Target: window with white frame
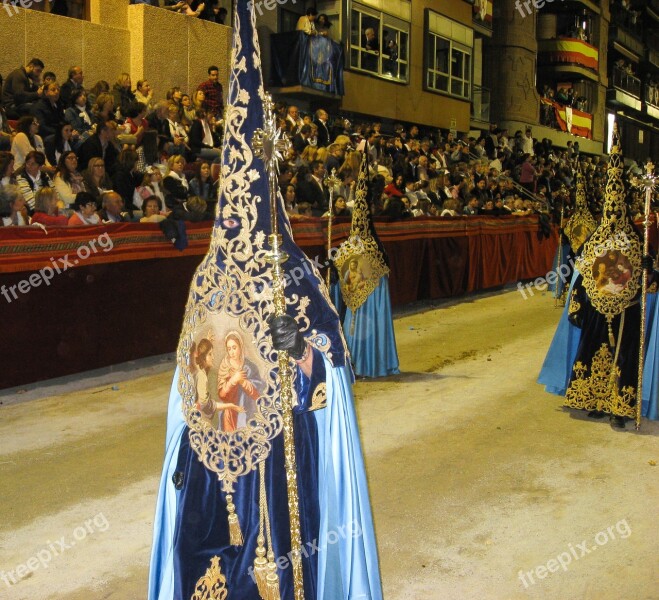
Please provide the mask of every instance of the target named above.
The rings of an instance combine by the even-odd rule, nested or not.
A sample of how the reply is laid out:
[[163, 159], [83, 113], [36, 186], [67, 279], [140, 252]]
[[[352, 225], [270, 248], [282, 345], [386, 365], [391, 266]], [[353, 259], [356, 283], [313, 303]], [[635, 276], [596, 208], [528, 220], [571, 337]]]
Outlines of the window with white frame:
[[426, 90], [440, 92], [468, 99], [471, 95], [473, 36], [473, 30], [461, 24], [428, 10], [426, 14], [425, 65], [426, 76], [424, 81]]
[[409, 36], [411, 3], [406, 0], [399, 0], [385, 3], [388, 9], [395, 9], [397, 16], [357, 3], [351, 3], [350, 14], [350, 57], [349, 64], [351, 69], [366, 72], [384, 78], [407, 82], [409, 74]]

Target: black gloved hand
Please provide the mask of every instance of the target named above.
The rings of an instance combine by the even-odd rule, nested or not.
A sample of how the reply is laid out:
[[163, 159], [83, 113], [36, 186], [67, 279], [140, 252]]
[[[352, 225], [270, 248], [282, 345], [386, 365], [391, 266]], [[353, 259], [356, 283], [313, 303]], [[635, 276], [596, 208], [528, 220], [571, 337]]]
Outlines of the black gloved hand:
[[291, 357], [297, 360], [301, 359], [306, 348], [306, 342], [299, 330], [295, 319], [287, 315], [284, 315], [272, 318], [269, 322], [270, 330], [274, 349], [281, 351], [287, 351]]
[[646, 272], [651, 273], [652, 273], [654, 266], [654, 259], [649, 255], [645, 255], [644, 257], [643, 255], [641, 262], [641, 266]]

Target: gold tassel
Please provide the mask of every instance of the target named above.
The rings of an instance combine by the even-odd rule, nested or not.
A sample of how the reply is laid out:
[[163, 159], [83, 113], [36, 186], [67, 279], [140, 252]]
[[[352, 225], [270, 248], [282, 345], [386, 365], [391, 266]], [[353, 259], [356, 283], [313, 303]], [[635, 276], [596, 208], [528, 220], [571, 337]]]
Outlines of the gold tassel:
[[232, 495], [227, 494], [226, 498], [227, 502], [228, 517], [230, 540], [230, 544], [234, 546], [243, 546], [243, 538], [238, 516], [235, 512], [235, 506], [232, 501]]
[[612, 329], [611, 322], [608, 323], [609, 344], [611, 348], [612, 348], [616, 346], [615, 338]]
[[267, 595], [266, 600], [280, 600], [279, 578], [277, 571], [277, 567], [274, 561], [274, 554], [270, 551], [268, 554], [268, 560], [267, 569], [268, 571], [266, 579], [267, 584], [266, 593]]
[[268, 564], [266, 557], [265, 541], [264, 536], [260, 535], [257, 538], [256, 558], [254, 561], [254, 576], [260, 596], [264, 600], [268, 600], [267, 593], [267, 586]]

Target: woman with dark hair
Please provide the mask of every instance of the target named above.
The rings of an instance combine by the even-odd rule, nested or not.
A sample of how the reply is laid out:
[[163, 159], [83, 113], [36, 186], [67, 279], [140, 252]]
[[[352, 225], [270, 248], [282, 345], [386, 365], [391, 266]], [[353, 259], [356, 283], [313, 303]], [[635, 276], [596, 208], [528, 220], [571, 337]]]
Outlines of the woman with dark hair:
[[47, 187], [43, 187], [36, 192], [35, 199], [35, 204], [34, 213], [29, 224], [40, 224], [48, 226], [67, 226], [69, 221], [68, 217], [58, 214], [58, 209], [57, 205], [59, 200], [57, 193], [53, 188]]
[[284, 193], [283, 193], [285, 209], [288, 215], [295, 215], [300, 214], [297, 205], [297, 201], [296, 188], [294, 184], [289, 183], [285, 187]]
[[73, 128], [69, 123], [63, 122], [58, 125], [55, 134], [54, 138], [49, 138], [45, 145], [46, 155], [50, 163], [54, 165], [58, 164], [63, 153], [74, 150], [75, 142], [73, 135]]
[[121, 151], [117, 160], [117, 165], [113, 177], [113, 185], [112, 189], [123, 198], [125, 210], [132, 216], [136, 208], [133, 201], [136, 188], [142, 183], [143, 175], [137, 171], [136, 166], [138, 158], [138, 153], [134, 150], [129, 148]]
[[[203, 8], [199, 15], [199, 19], [206, 20], [212, 22], [224, 24], [223, 21], [218, 21], [217, 16], [220, 9], [218, 5], [219, 5], [219, 0], [206, 0], [203, 4]], [[224, 9], [225, 13], [226, 15], [226, 9]]]
[[385, 187], [383, 191], [389, 197], [393, 196], [402, 197], [404, 194], [405, 189], [404, 178], [402, 174], [398, 174], [395, 179], [389, 182]]
[[76, 153], [70, 150], [63, 152], [58, 163], [54, 183], [55, 188], [59, 196], [63, 208], [68, 208], [74, 203], [78, 193], [86, 190], [82, 176], [77, 169], [78, 160]]
[[140, 220], [141, 223], [158, 223], [167, 217], [161, 213], [162, 209], [162, 202], [157, 196], [153, 195], [143, 200], [142, 209], [144, 215]]
[[[35, 117], [31, 116], [24, 116], [19, 119], [16, 129], [16, 135], [12, 143], [11, 152], [15, 160], [15, 170], [19, 169], [23, 166], [27, 154], [32, 151], [39, 151], [45, 155], [45, 148], [42, 138], [38, 135], [39, 123]], [[46, 166], [52, 170], [51, 164], [47, 162]]]
[[68, 226], [73, 226], [96, 225], [100, 223], [100, 218], [96, 213], [97, 206], [94, 196], [87, 192], [80, 192], [76, 197], [73, 207], [75, 211], [68, 221]]
[[202, 161], [195, 164], [195, 174], [189, 183], [190, 196], [197, 196], [203, 199], [208, 203], [213, 201], [213, 181], [211, 175], [211, 169], [210, 164], [206, 161]]
[[44, 166], [46, 162], [46, 158], [43, 153], [36, 151], [31, 151], [26, 155], [23, 167], [16, 172], [16, 180], [30, 211], [33, 211], [35, 206], [35, 195], [38, 190], [44, 187], [49, 187], [54, 188], [53, 183], [49, 176], [45, 171]]
[[345, 196], [339, 195], [334, 198], [334, 201], [332, 207], [332, 212], [326, 211], [321, 217], [327, 218], [331, 215], [334, 217], [349, 217], [352, 215], [351, 211], [347, 206]]
[[14, 175], [14, 164], [15, 166], [14, 156], [8, 151], [0, 151], [0, 187], [16, 183], [16, 179]]
[[124, 124], [124, 133], [127, 135], [135, 136], [136, 144], [137, 146], [141, 145], [144, 132], [149, 126], [147, 119], [146, 121], [147, 108], [145, 104], [141, 102], [135, 102], [128, 108], [126, 120]]
[[65, 121], [71, 125], [74, 131], [78, 132], [78, 138], [74, 140], [74, 148], [78, 147], [92, 135], [94, 122], [93, 117], [87, 106], [87, 93], [82, 89], [74, 92], [72, 96], [72, 105], [66, 109], [64, 116]]
[[330, 37], [330, 29], [332, 25], [326, 13], [322, 13], [317, 16], [315, 23], [316, 33], [325, 37]]

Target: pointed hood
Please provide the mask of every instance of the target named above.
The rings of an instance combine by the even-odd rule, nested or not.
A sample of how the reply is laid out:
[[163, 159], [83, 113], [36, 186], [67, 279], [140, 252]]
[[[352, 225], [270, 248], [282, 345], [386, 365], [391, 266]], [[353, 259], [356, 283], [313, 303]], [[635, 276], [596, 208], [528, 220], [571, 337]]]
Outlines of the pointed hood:
[[[259, 46], [255, 23], [253, 3], [240, 1], [236, 3], [230, 77], [222, 152], [221, 181], [216, 215], [209, 252], [196, 274], [190, 303], [210, 301], [213, 308], [232, 315], [254, 313], [250, 318], [263, 323], [272, 315], [270, 266], [265, 259], [268, 249], [267, 237], [271, 232], [271, 221], [268, 176], [263, 161], [255, 156], [253, 145], [254, 132], [264, 126], [264, 94]], [[335, 366], [345, 364], [345, 345], [340, 328], [338, 316], [331, 303], [325, 286], [314, 265], [295, 244], [282, 198], [278, 193], [277, 206], [279, 231], [283, 239], [283, 248], [290, 258], [283, 265], [286, 276], [287, 312], [297, 319], [305, 336], [319, 335], [312, 340], [327, 356]], [[261, 345], [268, 329], [260, 326], [254, 330], [254, 344]]]

